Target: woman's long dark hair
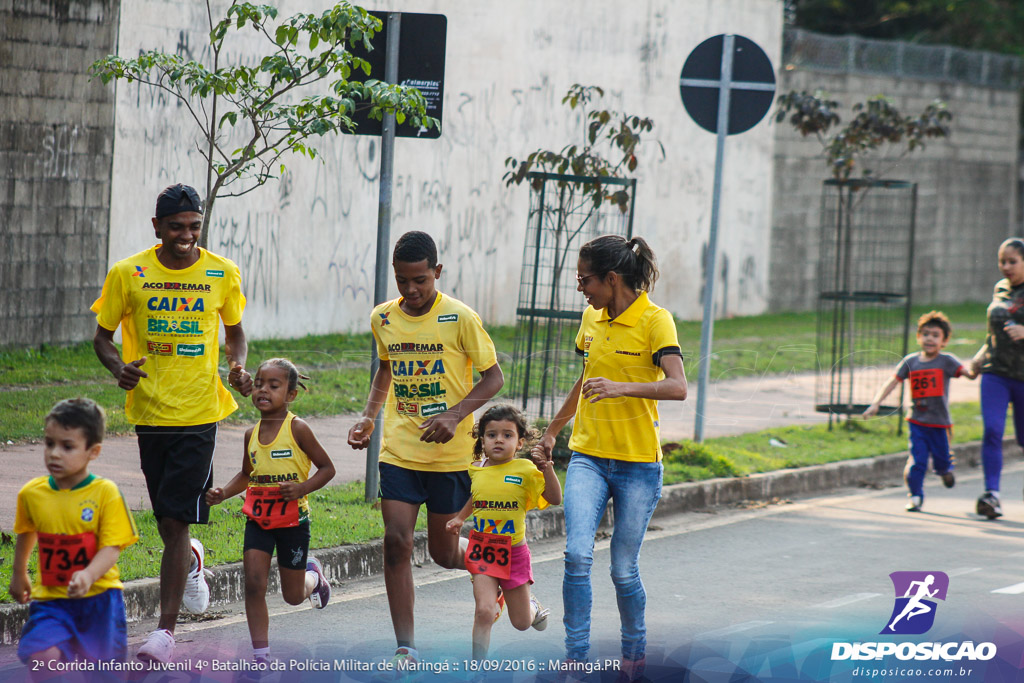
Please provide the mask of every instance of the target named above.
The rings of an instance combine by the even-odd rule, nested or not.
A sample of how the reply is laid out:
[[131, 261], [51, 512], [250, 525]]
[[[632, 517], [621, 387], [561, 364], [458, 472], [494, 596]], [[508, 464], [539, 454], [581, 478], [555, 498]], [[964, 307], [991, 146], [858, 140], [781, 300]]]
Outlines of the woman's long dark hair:
[[659, 274], [656, 258], [653, 251], [643, 238], [635, 237], [629, 240], [617, 235], [606, 235], [594, 239], [582, 246], [579, 253], [579, 259], [587, 261], [593, 274], [605, 275], [610, 272], [616, 272], [628, 287], [636, 291], [652, 291]]

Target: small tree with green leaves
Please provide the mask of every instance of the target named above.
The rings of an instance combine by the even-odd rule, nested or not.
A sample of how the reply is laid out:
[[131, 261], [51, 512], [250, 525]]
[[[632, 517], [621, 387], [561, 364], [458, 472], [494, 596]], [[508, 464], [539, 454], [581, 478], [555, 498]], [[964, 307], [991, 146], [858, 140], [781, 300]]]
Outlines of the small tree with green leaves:
[[[596, 109], [588, 111], [588, 106], [595, 97], [603, 97], [605, 91], [600, 87], [574, 84], [562, 99], [562, 104], [567, 104], [572, 111], [580, 108], [586, 124], [582, 144], [571, 143], [558, 151], [538, 149], [521, 161], [513, 157], [506, 158], [506, 165], [510, 170], [503, 176], [507, 186], [521, 184], [532, 170], [592, 177], [595, 181], [588, 183], [559, 182], [559, 187], [581, 192], [584, 198], [592, 202], [595, 209], [606, 201], [614, 203], [624, 214], [629, 208], [629, 195], [624, 189], [611, 192], [599, 180], [608, 177], [621, 178], [636, 170], [638, 163], [637, 154], [644, 134], [653, 130], [654, 124], [652, 119], [620, 112]], [[654, 141], [658, 146], [664, 157], [664, 150], [659, 141]]]
[[[197, 127], [195, 144], [206, 163], [206, 189], [202, 244], [206, 247], [210, 217], [217, 198], [241, 196], [261, 186], [284, 170], [283, 157], [291, 152], [317, 159], [318, 152], [311, 139], [355, 127], [352, 116], [358, 110], [367, 109], [370, 117], [380, 120], [385, 113], [394, 113], [397, 122], [426, 127], [439, 125], [436, 120], [426, 115], [426, 102], [418, 90], [370, 79], [363, 82], [351, 79], [358, 72], [370, 76], [370, 63], [352, 52], [355, 47], [369, 52], [374, 34], [381, 30], [381, 22], [362, 8], [341, 2], [321, 14], [299, 13], [278, 22], [276, 7], [233, 0], [222, 19], [215, 22], [209, 0], [206, 4], [209, 24], [210, 62], [190, 60], [155, 50], [146, 51], [131, 60], [111, 54], [91, 64], [91, 74], [106, 83], [115, 80], [140, 83], [167, 92], [182, 103]], [[230, 33], [249, 29], [266, 41], [267, 51], [255, 65], [223, 66], [225, 41]], [[242, 142], [232, 150], [232, 140]]]
[[[895, 236], [888, 233], [883, 247], [877, 236], [883, 228], [858, 225], [854, 218], [858, 209], [888, 170], [910, 153], [924, 148], [926, 139], [949, 137], [951, 115], [943, 102], [937, 100], [929, 104], [916, 116], [903, 116], [888, 97], [876, 96], [853, 106], [854, 115], [850, 122], [832, 133], [841, 122], [838, 103], [821, 91], [813, 93], [791, 91], [777, 99], [776, 122], [787, 121], [804, 136], [814, 135], [821, 144], [828, 170], [836, 182], [826, 189], [835, 196], [834, 230], [829, 240], [834, 252], [821, 263], [821, 285], [830, 297], [819, 299], [819, 330], [831, 330], [831, 335], [819, 335], [818, 357], [833, 359], [828, 371], [829, 403], [836, 397], [845, 395], [845, 399], [829, 407], [829, 425], [831, 429], [833, 411], [848, 411], [849, 417], [865, 408], [854, 400], [855, 377], [863, 371], [854, 360], [874, 358], [880, 343], [871, 326], [889, 324], [895, 327], [899, 318], [909, 322], [910, 291], [895, 294], [892, 287], [877, 287], [877, 274], [857, 275], [866, 262], [857, 251], [865, 252], [867, 241], [891, 251], [896, 248]], [[830, 212], [823, 203], [822, 221], [831, 231]], [[884, 231], [890, 233], [900, 226], [886, 225]], [[856, 243], [850, 237], [856, 232], [860, 235]], [[902, 337], [902, 353], [906, 353], [906, 342]], [[905, 238], [910, 242], [913, 234], [908, 230]], [[855, 171], [859, 171], [862, 178], [853, 178]]]
[[[569, 143], [559, 151], [538, 149], [521, 161], [513, 157], [506, 158], [507, 173], [503, 176], [507, 186], [518, 185], [528, 178], [530, 171], [538, 171], [583, 177], [581, 181], [559, 180], [556, 184], [562, 196], [555, 227], [554, 248], [555, 256], [553, 282], [558, 282], [574, 239], [605, 202], [615, 205], [624, 215], [630, 208], [630, 193], [620, 185], [608, 185], [600, 181], [605, 178], [624, 178], [635, 171], [639, 163], [637, 155], [645, 134], [653, 130], [654, 121], [647, 117], [587, 107], [597, 98], [603, 97], [605, 91], [601, 87], [573, 84], [561, 101], [573, 111], [580, 108], [585, 125], [581, 143]], [[590, 210], [582, 222], [570, 229], [565, 219], [590, 203]], [[559, 308], [559, 292], [556, 287], [552, 293], [552, 308]], [[543, 180], [534, 177], [532, 184], [533, 190], [539, 190]], [[664, 148], [655, 140], [656, 144], [664, 156]]]
[[[929, 104], [915, 117], [902, 115], [890, 99], [882, 95], [869, 98], [866, 102], [853, 105], [854, 118], [847, 125], [828, 138], [829, 131], [840, 124], [839, 103], [819, 89], [814, 93], [792, 91], [778, 97], [775, 120], [780, 123], [787, 120], [803, 136], [815, 135], [822, 145], [827, 164], [834, 178], [841, 181], [848, 180], [858, 165], [865, 177], [876, 176], [873, 170], [864, 165], [869, 154], [884, 148], [882, 160], [894, 164], [913, 151], [923, 149], [927, 139], [949, 137], [949, 121], [953, 118], [943, 101], [936, 100]], [[895, 151], [896, 157], [888, 156]]]

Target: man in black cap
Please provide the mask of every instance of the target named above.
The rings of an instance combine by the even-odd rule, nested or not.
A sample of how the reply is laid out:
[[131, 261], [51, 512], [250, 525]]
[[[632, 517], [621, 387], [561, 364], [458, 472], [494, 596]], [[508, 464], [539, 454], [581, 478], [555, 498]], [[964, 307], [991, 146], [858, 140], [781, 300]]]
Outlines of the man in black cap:
[[[228, 383], [244, 397], [252, 393], [252, 380], [244, 368], [248, 349], [241, 321], [245, 303], [237, 265], [198, 246], [203, 220], [201, 199], [192, 187], [180, 184], [166, 188], [158, 197], [153, 225], [159, 244], [116, 263], [108, 273], [99, 299], [90, 308], [98, 315], [94, 346], [97, 356], [127, 393], [125, 412], [128, 421], [136, 425], [142, 468], [164, 547], [160, 576], [161, 615], [158, 626], [137, 653], [140, 659], [168, 662], [174, 652], [174, 631], [180, 607], [196, 612], [206, 611], [209, 601], [209, 589], [204, 576], [204, 550], [199, 540], [190, 538], [189, 524], [207, 524], [210, 512], [203, 495], [213, 482], [212, 464], [217, 423], [239, 407], [218, 376], [220, 320], [224, 322]], [[122, 333], [123, 351], [119, 354], [112, 336], [120, 325]]]

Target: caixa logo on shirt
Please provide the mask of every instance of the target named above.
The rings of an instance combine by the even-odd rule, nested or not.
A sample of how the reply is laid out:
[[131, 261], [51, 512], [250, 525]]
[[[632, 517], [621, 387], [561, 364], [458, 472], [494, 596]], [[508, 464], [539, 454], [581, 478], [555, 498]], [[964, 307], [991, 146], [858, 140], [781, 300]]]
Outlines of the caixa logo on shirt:
[[152, 311], [173, 311], [196, 312], [205, 312], [203, 297], [174, 297], [154, 296], [149, 299], [147, 303], [148, 309]]

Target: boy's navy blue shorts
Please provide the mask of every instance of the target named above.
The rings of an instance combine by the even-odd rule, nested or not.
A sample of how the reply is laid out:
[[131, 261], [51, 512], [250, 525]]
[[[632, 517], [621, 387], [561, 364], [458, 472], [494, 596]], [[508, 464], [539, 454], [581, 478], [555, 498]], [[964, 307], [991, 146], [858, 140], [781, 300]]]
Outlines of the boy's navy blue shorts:
[[125, 661], [127, 654], [126, 614], [121, 589], [108, 589], [101, 593], [87, 598], [32, 601], [29, 607], [29, 617], [23, 629], [18, 646], [18, 655], [23, 663], [27, 663], [32, 655], [55, 646], [60, 649], [65, 660], [86, 659], [102, 661]]
[[409, 469], [382, 462], [379, 466], [380, 478], [379, 496], [383, 499], [392, 500], [418, 505], [426, 503], [428, 512], [439, 514], [454, 514], [461, 510], [470, 496], [471, 481], [467, 471], [445, 472], [422, 471]]

